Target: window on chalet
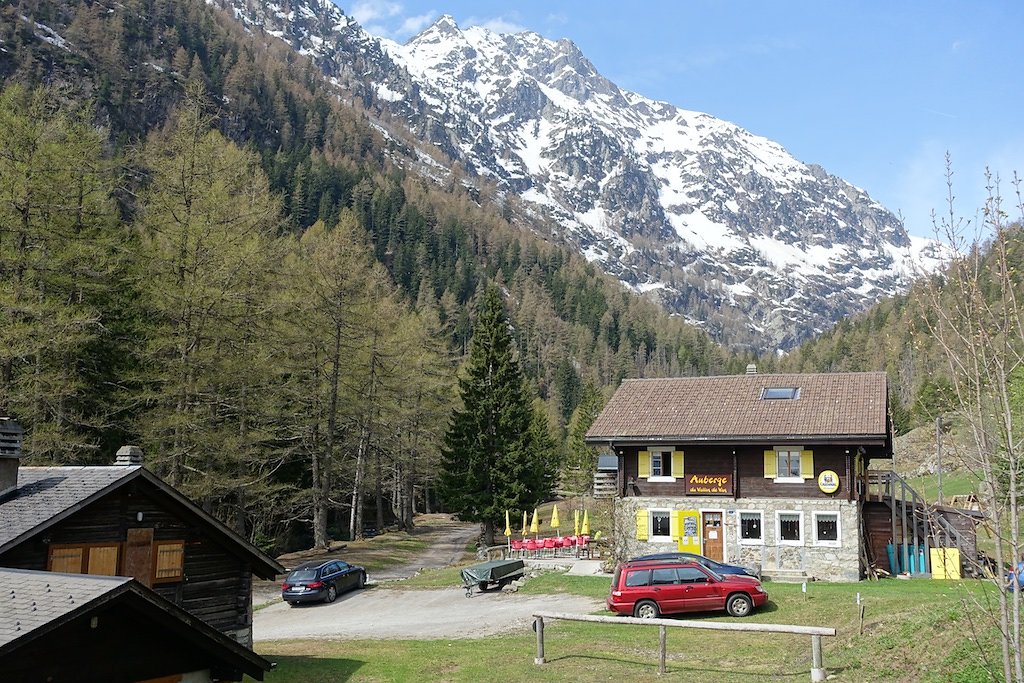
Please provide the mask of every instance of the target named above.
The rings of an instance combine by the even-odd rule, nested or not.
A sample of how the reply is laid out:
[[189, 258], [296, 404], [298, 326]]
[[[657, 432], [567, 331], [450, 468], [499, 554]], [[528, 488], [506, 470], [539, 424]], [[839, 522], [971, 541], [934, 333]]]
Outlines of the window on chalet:
[[179, 581], [183, 579], [184, 541], [155, 541], [153, 550], [154, 554], [154, 583], [161, 583]]
[[654, 448], [640, 451], [638, 455], [638, 474], [639, 478], [654, 482], [673, 482], [683, 476], [683, 451], [666, 448]]
[[828, 546], [838, 546], [841, 544], [840, 537], [840, 526], [838, 513], [813, 512], [814, 524], [814, 541], [815, 545]]
[[761, 400], [795, 400], [799, 398], [800, 394], [800, 387], [763, 387], [761, 394]]
[[104, 575], [113, 576], [118, 574], [120, 555], [120, 543], [109, 543], [107, 544], [51, 544], [49, 548], [48, 569], [53, 572], [81, 574]]
[[784, 446], [764, 451], [764, 477], [772, 479], [777, 483], [802, 483], [806, 480], [815, 478], [814, 470], [813, 451], [791, 446]]
[[782, 511], [776, 513], [777, 517], [778, 537], [780, 545], [803, 545], [802, 528], [802, 513], [794, 511]]
[[757, 511], [739, 511], [740, 527], [740, 544], [761, 545], [764, 543], [763, 534], [763, 512]]

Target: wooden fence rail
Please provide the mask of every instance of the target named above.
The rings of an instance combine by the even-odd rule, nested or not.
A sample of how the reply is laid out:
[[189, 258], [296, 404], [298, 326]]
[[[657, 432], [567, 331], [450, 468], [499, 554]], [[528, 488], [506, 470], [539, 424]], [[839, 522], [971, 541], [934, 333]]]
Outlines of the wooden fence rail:
[[811, 682], [826, 681], [826, 674], [822, 659], [821, 636], [836, 636], [836, 628], [795, 625], [749, 623], [680, 621], [671, 619], [645, 619], [630, 617], [573, 614], [565, 613], [535, 613], [534, 628], [537, 634], [537, 653], [535, 664], [545, 664], [544, 637], [544, 619], [555, 619], [584, 622], [634, 625], [659, 627], [659, 674], [666, 674], [666, 635], [668, 627], [713, 630], [785, 633], [811, 636], [811, 653], [812, 657]]

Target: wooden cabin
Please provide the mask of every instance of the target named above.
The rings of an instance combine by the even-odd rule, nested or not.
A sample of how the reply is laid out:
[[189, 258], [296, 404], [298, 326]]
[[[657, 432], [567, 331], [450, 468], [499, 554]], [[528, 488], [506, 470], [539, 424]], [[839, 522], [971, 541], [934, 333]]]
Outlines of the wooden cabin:
[[245, 674], [260, 681], [273, 665], [251, 650], [189, 614], [131, 578], [57, 573], [0, 568], [0, 671], [5, 682], [75, 681], [79, 683], [108, 683], [121, 680], [147, 683], [242, 681]]
[[[131, 446], [120, 449], [114, 466], [0, 467], [8, 479], [0, 482], [0, 519], [0, 567], [65, 573], [131, 577], [169, 602], [247, 647], [252, 647], [252, 577], [273, 580], [284, 568], [141, 465], [141, 450]], [[8, 447], [0, 458], [10, 461], [12, 448]]]

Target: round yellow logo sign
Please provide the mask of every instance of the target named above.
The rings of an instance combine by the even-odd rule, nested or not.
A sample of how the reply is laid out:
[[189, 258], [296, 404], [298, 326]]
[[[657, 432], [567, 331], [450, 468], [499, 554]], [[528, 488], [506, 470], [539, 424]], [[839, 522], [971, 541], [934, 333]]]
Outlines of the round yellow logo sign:
[[831, 470], [825, 470], [820, 473], [818, 477], [818, 485], [820, 490], [825, 493], [830, 494], [836, 492], [839, 487], [839, 478], [837, 473]]

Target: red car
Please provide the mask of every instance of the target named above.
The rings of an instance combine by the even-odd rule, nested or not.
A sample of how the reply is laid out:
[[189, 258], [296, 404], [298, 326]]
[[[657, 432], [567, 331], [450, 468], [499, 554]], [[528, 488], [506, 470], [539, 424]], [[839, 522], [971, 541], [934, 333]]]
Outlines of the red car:
[[662, 615], [683, 612], [724, 610], [733, 617], [747, 616], [757, 607], [764, 605], [768, 598], [767, 592], [757, 578], [735, 575], [723, 576], [697, 563], [666, 560], [628, 561], [618, 566], [615, 572], [610, 593], [606, 603], [610, 611], [642, 618], [657, 618]]

